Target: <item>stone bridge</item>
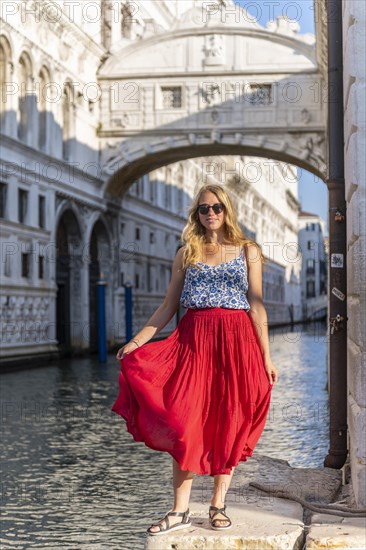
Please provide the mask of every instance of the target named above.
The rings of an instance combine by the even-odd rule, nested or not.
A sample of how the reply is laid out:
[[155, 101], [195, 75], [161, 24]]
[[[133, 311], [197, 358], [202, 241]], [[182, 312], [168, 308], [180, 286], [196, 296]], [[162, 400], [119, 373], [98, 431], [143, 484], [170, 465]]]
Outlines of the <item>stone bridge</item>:
[[101, 66], [98, 77], [102, 90], [102, 122], [99, 132], [102, 142], [102, 158], [106, 194], [121, 195], [131, 183], [144, 174], [161, 166], [190, 158], [217, 155], [249, 155], [269, 158], [296, 165], [309, 171], [325, 180], [327, 161], [326, 119], [327, 115], [327, 92], [324, 88], [324, 77], [318, 63], [319, 57], [313, 35], [300, 35], [294, 23], [281, 18], [266, 28], [260, 27], [239, 5], [240, 16], [223, 17], [219, 9], [209, 14], [197, 5], [186, 13], [169, 33], [153, 27], [139, 42], [127, 46], [121, 43], [121, 48]]
[[304, 313], [304, 318], [307, 320], [314, 320], [326, 317], [327, 313], [328, 301], [328, 297], [325, 293], [314, 298], [307, 298]]

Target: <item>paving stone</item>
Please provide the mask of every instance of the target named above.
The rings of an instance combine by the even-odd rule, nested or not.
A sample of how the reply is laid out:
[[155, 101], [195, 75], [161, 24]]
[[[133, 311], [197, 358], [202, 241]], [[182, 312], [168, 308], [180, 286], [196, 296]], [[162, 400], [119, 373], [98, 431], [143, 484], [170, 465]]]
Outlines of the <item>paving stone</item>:
[[145, 546], [146, 550], [187, 550], [191, 549], [212, 550], [285, 550], [290, 549], [303, 550], [305, 536], [303, 508], [299, 503], [264, 493], [250, 486], [251, 480], [270, 487], [274, 490], [287, 490], [308, 501], [332, 502], [341, 485], [341, 471], [325, 468], [293, 468], [285, 461], [256, 454], [245, 463], [240, 463], [237, 467], [225, 500], [227, 506], [226, 511], [233, 524], [232, 529], [220, 532], [211, 529], [208, 518], [208, 511], [212, 494], [213, 480], [210, 476], [196, 476], [193, 483], [190, 502], [192, 527], [167, 535], [155, 536], [147, 536]]

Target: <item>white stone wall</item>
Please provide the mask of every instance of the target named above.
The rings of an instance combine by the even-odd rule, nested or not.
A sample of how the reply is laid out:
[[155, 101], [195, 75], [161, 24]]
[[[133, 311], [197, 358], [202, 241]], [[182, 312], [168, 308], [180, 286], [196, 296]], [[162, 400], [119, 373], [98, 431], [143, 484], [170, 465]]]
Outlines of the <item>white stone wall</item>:
[[365, 153], [366, 148], [365, 125], [366, 120], [365, 113], [366, 100], [365, 85], [366, 3], [356, 0], [343, 0], [343, 41], [345, 132], [345, 173], [347, 212], [347, 240], [348, 254], [347, 258], [348, 298], [348, 346], [348, 422], [350, 442], [350, 453], [353, 487], [357, 501], [360, 506], [366, 506], [366, 355], [365, 351], [366, 331], [366, 291], [365, 287], [366, 269], [366, 188]]
[[[56, 23], [49, 23], [50, 12], [37, 20], [30, 7], [47, 5], [42, 3], [3, 2], [9, 9], [1, 30], [1, 42], [6, 54], [6, 83], [15, 87], [1, 106], [3, 118], [2, 157], [12, 168], [1, 166], [2, 181], [7, 187], [6, 212], [0, 222], [5, 251], [0, 267], [1, 282], [0, 318], [4, 332], [0, 357], [57, 352], [56, 297], [60, 295], [56, 265], [57, 231], [64, 216], [68, 214], [68, 248], [72, 258], [70, 279], [72, 335], [71, 347], [88, 350], [92, 339], [89, 289], [91, 282], [89, 277], [91, 241], [94, 230], [102, 256], [100, 267], [107, 279], [107, 339], [110, 346], [124, 339], [124, 290], [121, 284], [121, 271], [133, 284], [137, 273], [142, 286], [135, 293], [135, 321], [139, 329], [162, 301], [169, 283], [171, 264], [191, 200], [198, 186], [203, 184], [202, 159], [191, 159], [183, 162], [183, 177], [178, 164], [163, 167], [143, 180], [143, 196], [137, 196], [133, 188], [120, 200], [112, 200], [103, 193], [103, 183], [97, 171], [102, 143], [97, 133], [101, 120], [100, 103], [91, 101], [101, 61], [107, 52], [102, 43], [105, 38], [98, 21], [93, 22], [92, 6], [83, 20], [82, 3], [76, 4], [70, 19], [65, 3], [57, 0]], [[286, 183], [277, 161], [274, 171], [266, 166], [265, 159], [245, 157], [243, 163], [253, 161], [254, 177], [241, 200], [239, 221], [254, 233], [260, 244], [273, 238], [282, 243], [297, 238], [297, 179]], [[263, 250], [271, 259], [271, 264], [263, 277], [270, 321], [286, 321], [287, 305], [299, 296], [299, 284], [290, 278], [290, 267], [284, 263], [278, 246], [273, 257], [269, 246]], [[193, 4], [193, 0], [178, 2], [176, 13], [171, 1], [157, 3], [152, 0], [139, 5], [138, 21], [129, 38], [121, 35], [120, 20], [111, 31], [116, 52], [129, 42], [142, 42], [137, 37], [140, 31], [155, 34], [150, 19], [154, 17], [159, 33], [163, 28], [170, 32], [172, 16]], [[44, 69], [53, 91], [63, 91], [66, 82], [73, 82], [74, 92], [72, 111], [75, 119], [70, 132], [71, 143], [69, 160], [62, 158], [64, 117], [61, 98], [47, 102], [47, 137], [45, 147], [39, 147], [40, 117], [40, 73]], [[27, 91], [30, 98], [31, 118], [27, 139], [22, 141], [16, 136], [19, 118], [17, 86], [21, 84], [20, 57], [24, 52], [29, 58], [30, 82]], [[118, 261], [118, 254], [126, 243], [135, 241], [135, 230], [138, 225], [141, 233], [134, 262]], [[22, 224], [18, 218], [18, 192], [20, 188], [29, 192], [27, 215]], [[31, 252], [29, 276], [21, 275], [21, 252]], [[45, 226], [40, 228], [38, 218], [39, 196], [45, 196]], [[39, 272], [39, 255], [45, 258], [43, 277]], [[227, 168], [234, 158], [221, 157]], [[150, 267], [151, 291], [147, 287], [149, 262]], [[150, 232], [155, 233], [156, 243], [150, 243]], [[279, 291], [273, 296], [273, 285], [280, 285]], [[124, 221], [126, 234], [122, 236], [120, 228]], [[173, 328], [174, 319], [161, 335]], [[177, 26], [190, 24], [187, 19], [182, 23], [175, 21]], [[258, 165], [262, 176], [257, 180]], [[156, 191], [152, 200], [151, 188]], [[224, 182], [217, 173], [218, 182]]]
[[[99, 145], [95, 137], [100, 115], [98, 102], [89, 101], [96, 82], [96, 73], [104, 50], [96, 33], [96, 25], [79, 25], [75, 15], [74, 22], [70, 21], [58, 4], [52, 13], [43, 11], [47, 3], [33, 2], [4, 2], [2, 7], [1, 44], [6, 54], [6, 102], [2, 104], [2, 121], [1, 180], [7, 187], [6, 209], [0, 226], [5, 248], [1, 263], [1, 315], [2, 343], [0, 357], [56, 352], [56, 297], [57, 293], [55, 253], [57, 228], [61, 213], [67, 207], [73, 209], [82, 237], [79, 242], [80, 250], [73, 259], [74, 266], [71, 283], [72, 344], [75, 349], [88, 348], [88, 286], [84, 284], [88, 277], [88, 247], [92, 225], [106, 208], [101, 202], [101, 181], [98, 177]], [[66, 82], [72, 82], [73, 93], [70, 97], [69, 109], [73, 122], [69, 131], [70, 151], [69, 159], [63, 158], [63, 131], [64, 125], [63, 94]], [[27, 113], [29, 121], [25, 139], [17, 139], [20, 120], [19, 99], [27, 95]], [[19, 188], [28, 193], [27, 210], [23, 222], [19, 223], [18, 212]], [[45, 200], [45, 226], [39, 225], [39, 199], [42, 195]], [[28, 273], [22, 276], [22, 253], [30, 253]], [[28, 80], [25, 88], [21, 59], [27, 59]], [[46, 119], [45, 143], [40, 140], [43, 112]], [[43, 277], [38, 264], [43, 256], [44, 261]], [[71, 241], [69, 247], [75, 247]]]

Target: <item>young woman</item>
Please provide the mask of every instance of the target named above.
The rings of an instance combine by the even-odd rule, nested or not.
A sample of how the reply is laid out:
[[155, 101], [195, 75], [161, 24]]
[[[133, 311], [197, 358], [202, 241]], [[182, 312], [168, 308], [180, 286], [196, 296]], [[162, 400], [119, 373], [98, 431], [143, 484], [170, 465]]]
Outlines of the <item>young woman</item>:
[[[111, 409], [126, 420], [127, 429], [136, 441], [142, 441], [150, 448], [170, 453], [173, 459], [174, 505], [162, 519], [147, 530], [150, 535], [160, 535], [190, 526], [189, 501], [194, 473], [214, 476], [214, 488], [209, 514], [211, 528], [218, 530], [231, 528], [231, 522], [225, 511], [225, 499], [236, 465], [251, 456], [263, 430], [269, 408], [272, 386], [278, 381], [278, 373], [270, 357], [266, 312], [262, 300], [262, 254], [259, 246], [244, 236], [238, 224], [233, 202], [224, 187], [217, 185], [205, 185], [197, 192], [189, 211], [188, 221], [182, 233], [183, 246], [177, 252], [173, 263], [171, 280], [165, 299], [139, 333], [118, 351], [117, 358], [120, 362], [119, 395]], [[174, 331], [165, 339], [147, 344], [172, 318], [180, 303], [187, 309]]]

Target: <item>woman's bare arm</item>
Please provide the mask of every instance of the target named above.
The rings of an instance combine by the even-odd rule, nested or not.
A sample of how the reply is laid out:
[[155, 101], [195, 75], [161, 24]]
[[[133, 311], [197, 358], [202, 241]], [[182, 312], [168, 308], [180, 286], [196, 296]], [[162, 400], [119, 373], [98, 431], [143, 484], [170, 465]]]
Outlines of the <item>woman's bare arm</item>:
[[172, 273], [170, 283], [165, 297], [163, 302], [156, 310], [144, 326], [133, 338], [138, 340], [140, 346], [147, 342], [161, 331], [168, 323], [176, 312], [179, 306], [179, 302], [184, 282], [184, 272], [182, 268], [183, 253], [184, 247], [181, 247], [177, 252], [172, 265]]
[[270, 359], [269, 341], [268, 334], [268, 321], [266, 312], [262, 297], [262, 267], [259, 255], [259, 252], [254, 244], [247, 247], [248, 271], [248, 284], [249, 282], [247, 297], [251, 308], [250, 310], [250, 314], [254, 322], [257, 334], [260, 341], [262, 352], [265, 359]]

